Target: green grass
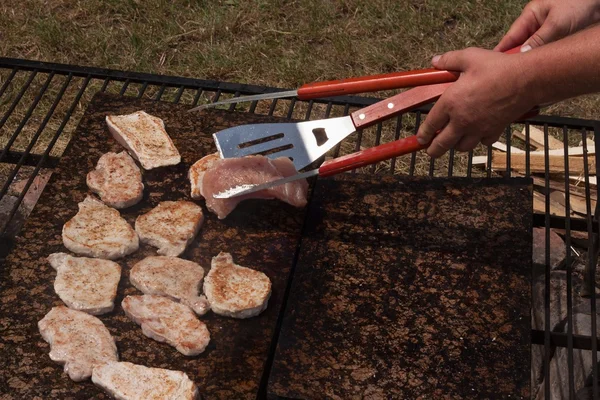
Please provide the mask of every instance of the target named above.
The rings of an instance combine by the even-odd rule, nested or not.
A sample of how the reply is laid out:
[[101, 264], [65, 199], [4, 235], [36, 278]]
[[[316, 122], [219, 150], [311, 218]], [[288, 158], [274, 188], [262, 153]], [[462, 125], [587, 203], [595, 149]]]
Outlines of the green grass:
[[[0, 54], [4, 56], [119, 69], [292, 88], [308, 82], [429, 67], [432, 55], [469, 46], [492, 48], [520, 13], [526, 1], [471, 0], [467, 1], [417, 0], [405, 1], [381, 0], [296, 1], [270, 0], [247, 1], [241, 0], [206, 1], [160, 0], [110, 0], [101, 2], [93, 0], [3, 0], [0, 4]], [[553, 106], [544, 113], [596, 119], [600, 96], [587, 96]], [[0, 132], [0, 141], [6, 143], [31, 101], [27, 94], [13, 115]], [[42, 136], [35, 148], [42, 152], [71, 101], [64, 101]], [[43, 116], [34, 114], [13, 146], [18, 149], [26, 148]], [[0, 100], [0, 115], [7, 109], [25, 78], [20, 76]], [[69, 125], [52, 154], [60, 154], [73, 127]], [[58, 78], [49, 91], [49, 100], [60, 86]], [[373, 129], [365, 132], [365, 143], [372, 144]], [[87, 96], [75, 111], [82, 113], [87, 100]], [[459, 157], [455, 168], [463, 168], [464, 158]], [[303, 110], [300, 106], [293, 116], [303, 118]], [[71, 100], [76, 91], [65, 93], [65, 100]], [[393, 133], [384, 129], [383, 138], [390, 138]], [[443, 159], [435, 163], [443, 167], [447, 161]], [[49, 101], [43, 98], [41, 104], [47, 107]], [[410, 123], [408, 119], [405, 130], [409, 133]], [[393, 92], [368, 95], [384, 96]], [[6, 74], [0, 74], [0, 86]], [[36, 79], [33, 87], [43, 84]], [[423, 158], [424, 168], [430, 167]], [[355, 144], [348, 142], [349, 150]]]

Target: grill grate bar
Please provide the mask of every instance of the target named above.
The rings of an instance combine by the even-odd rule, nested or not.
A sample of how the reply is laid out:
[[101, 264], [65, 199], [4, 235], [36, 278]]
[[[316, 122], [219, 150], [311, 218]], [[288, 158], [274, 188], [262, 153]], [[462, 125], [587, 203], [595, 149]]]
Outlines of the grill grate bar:
[[142, 98], [147, 89], [148, 85], [148, 81], [144, 82], [140, 88], [136, 97], [139, 99]]
[[[231, 103], [229, 106], [229, 111], [234, 111], [238, 103]], [[235, 99], [236, 98], [240, 97], [240, 92], [238, 91], [236, 91], [234, 95]]]
[[25, 83], [18, 94], [13, 101], [10, 107], [3, 117], [0, 121], [0, 131], [8, 119], [12, 114], [19, 103], [23, 96], [30, 86], [32, 82], [37, 75], [37, 70], [34, 70], [29, 76], [28, 80]]
[[506, 173], [508, 177], [511, 177], [511, 128], [512, 127], [508, 126], [505, 131], [506, 136], [507, 156], [507, 166]]
[[[402, 125], [403, 115], [398, 115], [396, 120], [396, 124], [394, 140], [399, 140], [401, 131], [402, 129]], [[397, 157], [393, 157], [391, 161], [390, 172], [392, 174], [394, 174], [397, 160]]]
[[123, 96], [125, 94], [130, 83], [130, 81], [128, 78], [123, 84], [121, 89], [119, 93], [120, 96]]
[[39, 162], [36, 166], [33, 172], [29, 178], [23, 190], [20, 194], [17, 201], [11, 210], [6, 221], [0, 225], [0, 233], [5, 234], [8, 227], [8, 223], [14, 216], [25, 195], [28, 191], [35, 178], [44, 164], [49, 155], [69, 120], [86, 89], [92, 77], [88, 76], [83, 83], [75, 98], [63, 119], [60, 125], [52, 139], [48, 145]]
[[[411, 159], [409, 169], [409, 176], [414, 176], [416, 165], [416, 153], [412, 153], [411, 155]], [[414, 134], [416, 135], [419, 129], [421, 122], [421, 112], [417, 112], [416, 115]]]
[[[375, 142], [374, 146], [378, 146], [381, 142], [382, 128], [382, 123], [378, 123], [377, 126], [376, 131], [376, 135]], [[375, 174], [377, 166], [377, 164], [372, 164], [370, 168], [370, 172], [371, 174]]]
[[[588, 238], [588, 248], [587, 263], [584, 274], [584, 289], [590, 296], [591, 322], [591, 338], [597, 338], [596, 318], [595, 268], [596, 262], [597, 241], [592, 233], [592, 226], [593, 224], [591, 212], [591, 196], [589, 180], [588, 152], [587, 147], [587, 130], [581, 129], [582, 139], [585, 185], [586, 203], [586, 220], [588, 228], [587, 232]], [[594, 398], [598, 399], [598, 373], [597, 368], [592, 368], [592, 390]], [[591, 340], [592, 360], [592, 365], [598, 365], [597, 354], [598, 346], [597, 341]]]
[[[568, 355], [567, 359], [569, 375], [569, 390], [571, 398], [575, 398], [575, 387], [573, 351], [573, 312], [572, 289], [572, 270], [571, 253], [570, 230], [570, 216], [571, 212], [570, 205], [570, 198], [569, 194], [570, 184], [568, 177], [565, 180], [565, 213], [566, 237], [566, 251], [567, 285], [567, 313]], [[568, 143], [567, 136], [567, 127], [563, 127], [563, 141], [564, 155], [565, 171], [569, 171]], [[548, 132], [545, 128], [544, 142], [545, 148], [548, 148]]]
[[[544, 387], [547, 400], [550, 394], [550, 361], [551, 349], [550, 304], [550, 249], [549, 245], [550, 241], [550, 213], [549, 190], [549, 153], [546, 145], [544, 150], [545, 168], [545, 186], [546, 190], [545, 201], [545, 257], [545, 279], [544, 302], [544, 321], [545, 325], [544, 330]], [[545, 125], [544, 130], [547, 134], [547, 125]], [[546, 135], [545, 141], [548, 140]]]
[[176, 105], [177, 104], [179, 103], [184, 92], [185, 88], [184, 86], [180, 86], [180, 87], [173, 101]]
[[162, 97], [166, 89], [166, 85], [164, 84], [163, 83], [160, 87], [160, 88], [156, 95], [154, 100], [157, 101], [159, 101]]
[[12, 81], [16, 74], [19, 70], [17, 67], [14, 67], [11, 72], [7, 79], [4, 83], [0, 89], [0, 96], [1, 98]]
[[448, 172], [448, 177], [452, 177], [453, 175], [454, 165], [455, 151], [453, 147], [449, 152]]
[[[10, 149], [21, 132], [23, 128], [29, 120], [34, 111], [38, 104], [41, 99], [46, 92], [54, 76], [54, 73], [50, 73], [47, 78], [44, 84], [36, 96], [19, 124], [6, 144], [0, 156], [0, 162], [3, 162], [7, 153]], [[5, 193], [0, 193], [0, 199], [4, 194]]]
[[109, 77], [106, 77], [104, 80], [103, 84], [100, 90], [101, 92], [105, 92], [109, 85], [111, 81]]

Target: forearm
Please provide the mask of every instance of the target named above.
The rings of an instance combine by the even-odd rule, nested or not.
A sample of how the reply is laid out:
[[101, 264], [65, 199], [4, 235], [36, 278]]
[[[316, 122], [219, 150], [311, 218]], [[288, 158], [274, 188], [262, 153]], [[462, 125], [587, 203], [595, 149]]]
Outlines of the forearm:
[[523, 86], [524, 91], [521, 95], [527, 96], [532, 104], [542, 104], [550, 102], [555, 102], [582, 95], [596, 92], [600, 92], [600, 24], [555, 42], [540, 47], [526, 53], [520, 53], [520, 64], [522, 68]]

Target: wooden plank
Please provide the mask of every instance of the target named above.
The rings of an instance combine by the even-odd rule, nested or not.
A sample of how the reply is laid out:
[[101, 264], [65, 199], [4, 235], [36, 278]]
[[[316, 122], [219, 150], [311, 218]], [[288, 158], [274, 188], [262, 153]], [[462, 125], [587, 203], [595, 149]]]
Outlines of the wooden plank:
[[[530, 154], [530, 173], [545, 173], [545, 156], [540, 154]], [[550, 173], [565, 173], [564, 156], [549, 155], [549, 160], [548, 169]], [[505, 170], [507, 167], [507, 154], [496, 151], [492, 153], [492, 169], [499, 170]], [[526, 172], [526, 154], [511, 154], [511, 169]], [[569, 157], [569, 174], [583, 174], [584, 170], [584, 166], [583, 159], [579, 157]], [[595, 175], [595, 158], [591, 157], [588, 161], [589, 171], [590, 175]]]
[[[505, 144], [500, 142], [496, 142], [492, 144], [492, 146], [493, 148], [504, 152], [507, 152], [508, 146]], [[519, 154], [520, 153], [524, 153], [526, 152], [522, 150], [512, 146], [510, 147], [511, 153]]]
[[[545, 215], [546, 211], [546, 196], [534, 190], [533, 195], [533, 207], [534, 213], [541, 214]], [[562, 217], [565, 217], [566, 215], [564, 206], [561, 205], [554, 200], [550, 199], [550, 206], [549, 210], [551, 215]]]
[[[533, 180], [534, 186], [540, 189], [540, 191], [546, 190], [547, 186], [549, 189], [563, 191], [563, 193], [565, 189], [564, 178], [560, 181], [553, 179], [549, 179], [548, 185], [547, 185], [544, 177], [534, 175], [530, 175], [530, 178]], [[580, 186], [576, 186], [571, 184], [569, 187], [570, 192], [575, 194], [585, 199], [586, 193], [584, 188]], [[590, 190], [590, 199], [597, 200], [596, 190]], [[518, 176], [525, 177], [525, 174], [514, 170], [511, 174]], [[588, 177], [591, 179], [596, 177]]]
[[[585, 198], [572, 193], [570, 193], [569, 198], [569, 209], [573, 212], [582, 215], [587, 216], [587, 207]], [[565, 192], [556, 190], [550, 193], [550, 199], [564, 207], [566, 206], [566, 196]], [[590, 199], [590, 211], [591, 215], [594, 215], [596, 205], [596, 201]]]
[[[529, 139], [530, 145], [538, 149], [544, 149], [544, 139], [545, 135], [543, 131], [534, 126], [530, 126], [529, 132], [530, 130]], [[563, 142], [548, 134], [548, 149], [554, 150], [555, 149], [560, 149], [564, 148]], [[525, 141], [526, 139], [526, 130], [525, 126], [521, 132], [515, 131], [512, 134]]]

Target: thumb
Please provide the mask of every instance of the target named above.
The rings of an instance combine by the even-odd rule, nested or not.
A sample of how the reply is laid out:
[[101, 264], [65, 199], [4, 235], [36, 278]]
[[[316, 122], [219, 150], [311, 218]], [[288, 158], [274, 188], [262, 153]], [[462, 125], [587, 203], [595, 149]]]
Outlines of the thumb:
[[462, 71], [466, 69], [468, 57], [468, 53], [470, 49], [465, 50], [451, 51], [444, 54], [433, 57], [432, 61], [432, 65], [437, 69], [457, 71]]
[[521, 48], [521, 52], [525, 52], [549, 43], [559, 39], [563, 36], [560, 30], [556, 28], [553, 24], [546, 21], [543, 25], [524, 42]]

